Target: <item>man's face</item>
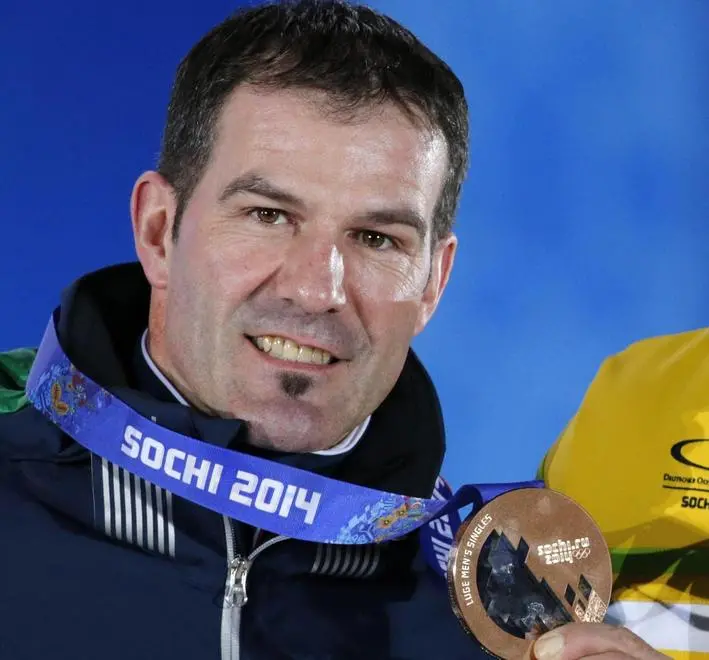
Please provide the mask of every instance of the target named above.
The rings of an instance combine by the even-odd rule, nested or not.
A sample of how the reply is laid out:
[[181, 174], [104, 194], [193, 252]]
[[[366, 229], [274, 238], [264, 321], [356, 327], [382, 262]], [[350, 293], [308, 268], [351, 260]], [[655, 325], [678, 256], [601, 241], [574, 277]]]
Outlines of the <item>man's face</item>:
[[223, 108], [209, 165], [185, 208], [177, 241], [170, 240], [175, 204], [164, 204], [164, 229], [156, 229], [161, 184], [155, 172], [144, 176], [134, 191], [133, 214], [139, 255], [153, 288], [149, 343], [154, 358], [195, 405], [223, 416], [240, 418], [249, 423], [249, 440], [255, 445], [287, 451], [314, 451], [335, 445], [383, 401], [400, 375], [412, 337], [423, 329], [434, 311], [448, 277], [455, 250], [455, 237], [445, 238], [432, 249], [432, 219], [448, 163], [444, 138], [416, 126], [394, 105], [375, 108], [345, 124], [318, 111], [318, 94], [292, 91], [262, 91], [244, 86], [237, 88]]

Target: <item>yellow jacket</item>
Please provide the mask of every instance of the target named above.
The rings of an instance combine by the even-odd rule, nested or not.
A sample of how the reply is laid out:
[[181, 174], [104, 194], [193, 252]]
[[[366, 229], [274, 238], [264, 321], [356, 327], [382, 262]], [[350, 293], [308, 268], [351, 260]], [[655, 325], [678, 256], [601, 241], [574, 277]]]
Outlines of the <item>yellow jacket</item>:
[[609, 620], [625, 624], [655, 647], [676, 658], [709, 658], [709, 329], [643, 340], [603, 362], [576, 415], [548, 453], [539, 471], [548, 486], [572, 497], [589, 511], [602, 529], [612, 552], [616, 580]]

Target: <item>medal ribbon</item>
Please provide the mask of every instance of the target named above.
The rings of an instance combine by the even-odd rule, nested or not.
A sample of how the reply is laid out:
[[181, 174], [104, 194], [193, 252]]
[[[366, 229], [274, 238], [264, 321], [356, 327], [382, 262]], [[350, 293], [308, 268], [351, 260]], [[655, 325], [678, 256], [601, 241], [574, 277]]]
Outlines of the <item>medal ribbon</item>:
[[26, 390], [31, 404], [68, 435], [91, 452], [174, 494], [218, 513], [276, 534], [306, 541], [336, 544], [360, 544], [377, 543], [401, 537], [420, 528], [424, 551], [433, 568], [440, 573], [446, 544], [449, 549], [460, 521], [457, 509], [472, 504], [475, 509], [503, 492], [517, 488], [543, 486], [541, 482], [465, 485], [453, 494], [443, 479], [439, 479], [434, 497], [430, 499], [404, 496], [339, 481], [293, 467], [209, 444], [163, 427], [138, 413], [76, 368], [65, 354], [56, 336], [56, 311], [49, 322], [28, 379]]

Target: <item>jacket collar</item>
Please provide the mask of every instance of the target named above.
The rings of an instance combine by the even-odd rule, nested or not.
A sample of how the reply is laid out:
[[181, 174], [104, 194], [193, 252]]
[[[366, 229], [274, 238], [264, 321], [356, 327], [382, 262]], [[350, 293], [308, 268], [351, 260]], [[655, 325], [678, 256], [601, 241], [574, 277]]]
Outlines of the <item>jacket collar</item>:
[[244, 425], [240, 421], [212, 417], [178, 403], [141, 357], [140, 340], [147, 323], [150, 290], [139, 263], [129, 263], [102, 269], [81, 278], [65, 291], [62, 300], [57, 331], [62, 347], [75, 365], [143, 415], [156, 418], [161, 425], [210, 443], [243, 451], [357, 484], [413, 496], [430, 496], [442, 462], [445, 447], [444, 430], [439, 402], [430, 378], [414, 353], [410, 352], [401, 375], [391, 393], [374, 413], [362, 439], [349, 453], [335, 456], [281, 453], [254, 449], [244, 443]]

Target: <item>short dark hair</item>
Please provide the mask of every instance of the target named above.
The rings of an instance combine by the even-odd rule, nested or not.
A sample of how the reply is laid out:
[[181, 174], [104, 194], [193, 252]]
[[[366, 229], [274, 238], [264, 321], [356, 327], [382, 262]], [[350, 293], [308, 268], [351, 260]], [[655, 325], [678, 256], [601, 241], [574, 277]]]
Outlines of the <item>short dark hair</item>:
[[169, 104], [158, 169], [175, 190], [177, 207], [173, 236], [177, 238], [181, 216], [210, 159], [217, 123], [222, 107], [234, 89], [242, 83], [279, 89], [297, 88], [324, 91], [330, 110], [352, 117], [362, 108], [391, 101], [401, 108], [411, 119], [443, 134], [448, 148], [448, 168], [433, 222], [434, 242], [451, 231], [468, 163], [468, 111], [462, 84], [448, 66], [425, 46], [409, 31], [392, 19], [364, 6], [350, 4], [342, 0], [297, 0], [269, 3], [239, 11], [213, 29], [196, 44], [179, 65]]

